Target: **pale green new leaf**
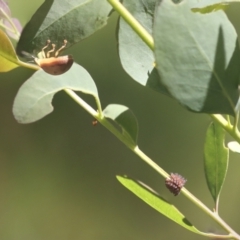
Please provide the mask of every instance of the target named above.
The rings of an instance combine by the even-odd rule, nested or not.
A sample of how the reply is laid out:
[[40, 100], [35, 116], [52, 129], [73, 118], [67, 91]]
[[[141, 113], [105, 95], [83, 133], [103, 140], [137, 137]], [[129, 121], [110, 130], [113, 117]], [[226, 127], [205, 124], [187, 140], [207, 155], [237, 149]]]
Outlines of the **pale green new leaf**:
[[182, 105], [191, 111], [205, 113], [218, 113], [235, 115], [235, 108], [239, 99], [238, 86], [240, 71], [240, 54], [237, 34], [233, 26], [223, 11], [217, 11], [210, 14], [201, 14], [191, 12], [191, 6], [197, 1], [191, 0], [174, 1], [170, 0], [164, 0], [160, 2], [155, 14], [154, 30], [153, 32], [155, 47], [156, 64], [161, 80], [171, 95]]
[[19, 66], [19, 61], [16, 54], [11, 42], [6, 34], [0, 29], [0, 72], [6, 72], [11, 70]]
[[121, 184], [122, 184], [128, 189], [150, 206], [165, 216], [181, 226], [188, 230], [201, 235], [204, 235], [204, 233], [195, 228], [186, 218], [175, 206], [171, 204], [161, 197], [154, 191], [145, 185], [137, 181], [130, 178], [121, 176], [117, 176], [117, 178]]

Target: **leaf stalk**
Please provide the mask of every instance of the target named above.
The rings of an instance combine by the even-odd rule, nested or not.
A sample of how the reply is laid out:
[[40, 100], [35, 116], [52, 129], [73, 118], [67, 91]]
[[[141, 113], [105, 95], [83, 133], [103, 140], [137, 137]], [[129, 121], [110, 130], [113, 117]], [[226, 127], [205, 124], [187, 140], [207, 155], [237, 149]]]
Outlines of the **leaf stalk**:
[[151, 50], [154, 50], [154, 42], [152, 37], [146, 30], [132, 15], [118, 0], [108, 0], [108, 1], [112, 6], [119, 14], [132, 28], [147, 45]]

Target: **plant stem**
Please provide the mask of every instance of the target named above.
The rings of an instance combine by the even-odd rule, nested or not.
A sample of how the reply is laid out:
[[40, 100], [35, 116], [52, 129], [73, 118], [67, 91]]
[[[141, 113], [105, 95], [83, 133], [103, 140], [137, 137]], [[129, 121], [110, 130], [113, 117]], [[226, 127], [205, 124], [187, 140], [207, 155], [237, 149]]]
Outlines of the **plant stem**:
[[239, 111], [236, 112], [236, 117], [234, 119], [234, 127], [233, 125], [234, 130], [238, 130], [239, 114]]
[[[221, 225], [221, 226], [228, 232], [232, 234], [230, 235], [236, 239], [240, 239], [240, 236], [223, 221], [216, 213], [212, 211], [198, 199], [185, 188], [182, 188], [181, 192], [192, 202], [205, 212], [208, 215]], [[137, 147], [133, 150], [142, 160], [143, 160], [154, 169], [164, 177], [166, 178], [170, 175], [167, 173], [152, 160], [146, 155]]]
[[139, 146], [136, 146], [133, 151], [136, 155], [137, 155], [145, 162], [149, 165], [159, 173], [165, 178], [168, 178], [169, 176], [170, 175], [166, 172], [151, 159], [144, 153], [137, 147]]
[[[152, 37], [141, 25], [131, 14], [118, 0], [107, 0], [112, 6], [120, 15], [132, 28], [139, 36], [149, 47], [152, 50], [154, 50], [154, 42]], [[185, 188], [183, 188], [182, 191], [185, 196], [196, 205], [222, 226], [225, 230], [229, 232], [234, 239], [240, 239], [240, 236], [232, 229], [216, 214], [207, 207], [198, 199], [193, 195]], [[149, 165], [164, 177], [166, 178], [170, 175], [166, 172], [147, 156], [136, 146], [132, 151], [136, 154]], [[217, 114], [213, 114], [209, 116], [211, 116], [213, 120], [217, 122], [231, 135], [240, 143], [240, 135], [235, 131], [233, 129], [225, 119], [221, 115]]]
[[[154, 42], [152, 37], [142, 26], [131, 14], [119, 1], [120, 0], [108, 0], [108, 1], [112, 6], [119, 14], [132, 28], [139, 36], [149, 47], [153, 52], [154, 49]], [[240, 134], [237, 129], [230, 126], [226, 120], [219, 114], [210, 114], [210, 117], [215, 121], [219, 123], [233, 138], [240, 143]]]
[[95, 99], [98, 110], [99, 116], [101, 120], [103, 117], [104, 117], [101, 106], [101, 103], [98, 97], [95, 98]]
[[221, 219], [217, 212], [214, 212], [212, 211], [198, 199], [185, 188], [182, 188], [181, 192], [192, 202], [205, 212], [208, 215], [212, 218], [221, 226], [228, 232], [230, 233], [233, 238], [239, 240], [240, 238], [240, 236], [225, 222]]
[[[83, 100], [73, 91], [69, 89], [65, 89], [64, 91], [75, 101], [82, 107], [91, 115], [95, 118], [112, 133], [122, 142], [129, 148], [144, 161], [154, 169], [165, 178], [169, 177], [169, 174], [166, 172], [151, 159], [138, 148], [138, 146], [134, 146], [125, 138], [123, 134], [119, 131], [104, 117], [100, 117], [100, 114], [96, 111]], [[187, 198], [201, 209], [208, 215], [221, 225], [226, 231], [230, 233], [229, 237], [236, 239], [240, 240], [240, 236], [225, 223], [216, 213], [212, 211], [207, 207], [198, 199], [193, 195], [185, 188], [184, 187], [181, 191]], [[216, 235], [206, 234], [206, 236], [214, 236]], [[222, 238], [226, 238], [226, 236], [222, 236]]]
[[98, 112], [96, 111], [83, 100], [73, 91], [69, 89], [64, 89], [65, 92], [76, 102], [82, 107], [91, 115], [96, 119], [105, 127], [112, 133], [122, 142], [129, 148], [132, 150], [137, 146], [134, 145], [126, 139], [122, 133], [118, 130], [104, 117], [103, 113]]
[[152, 51], [154, 48], [154, 42], [152, 37], [146, 30], [131, 14], [118, 0], [108, 0], [108, 1], [112, 6], [120, 15], [132, 28], [139, 36], [149, 47]]
[[19, 60], [18, 62], [18, 66], [19, 64], [20, 66], [35, 70], [36, 70], [36, 71], [40, 69], [41, 68], [37, 65], [27, 63]]
[[[141, 151], [138, 147], [134, 145], [125, 138], [123, 134], [114, 127], [103, 115], [100, 102], [97, 97], [96, 100], [98, 111], [97, 112], [77, 95], [75, 92], [69, 89], [65, 89], [64, 91], [81, 106], [111, 132], [122, 142], [144, 161], [154, 169], [165, 178], [166, 178], [170, 175], [166, 172], [151, 159]], [[107, 0], [113, 7], [133, 29], [149, 47], [152, 51], [154, 48], [154, 42], [152, 37], [141, 25], [118, 0]], [[222, 226], [231, 235], [227, 236], [219, 236], [219, 238], [226, 238], [231, 237], [235, 239], [240, 240], [240, 236], [229, 226], [222, 220], [218, 214], [212, 211], [207, 207], [198, 199], [193, 195], [184, 187], [181, 192], [191, 201]], [[231, 126], [221, 115], [217, 114], [213, 114], [209, 116], [211, 116], [213, 120], [219, 123], [222, 127], [240, 143], [240, 135], [236, 128]], [[19, 61], [21, 65], [36, 70], [40, 68], [35, 65], [29, 64]], [[7, 15], [6, 17], [10, 22], [17, 33], [19, 32]], [[210, 234], [206, 234], [206, 236], [217, 236]]]
[[239, 144], [240, 142], [240, 134], [236, 126], [236, 122], [238, 122], [238, 120], [239, 119], [235, 120], [235, 124], [233, 127], [222, 115], [218, 114], [211, 114], [209, 115], [213, 120], [214, 121], [221, 125]]

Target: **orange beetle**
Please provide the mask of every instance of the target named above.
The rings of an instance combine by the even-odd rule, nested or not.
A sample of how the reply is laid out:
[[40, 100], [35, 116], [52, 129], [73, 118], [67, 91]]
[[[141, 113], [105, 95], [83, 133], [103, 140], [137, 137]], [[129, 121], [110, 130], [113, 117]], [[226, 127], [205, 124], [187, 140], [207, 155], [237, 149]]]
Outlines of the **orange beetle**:
[[[67, 40], [64, 40], [64, 43], [62, 47], [55, 52], [54, 57], [51, 57], [51, 53], [55, 51], [56, 44], [52, 44], [52, 49], [47, 52], [47, 54], [46, 55], [44, 50], [48, 48], [51, 41], [47, 39], [47, 45], [43, 47], [41, 52], [38, 53], [38, 57], [31, 56], [33, 57], [36, 64], [49, 74], [54, 75], [59, 75], [64, 73], [70, 69], [73, 63], [73, 59], [71, 55], [62, 56], [58, 56], [61, 50], [65, 48], [67, 44]], [[21, 52], [25, 55], [29, 55], [29, 54], [25, 52]]]

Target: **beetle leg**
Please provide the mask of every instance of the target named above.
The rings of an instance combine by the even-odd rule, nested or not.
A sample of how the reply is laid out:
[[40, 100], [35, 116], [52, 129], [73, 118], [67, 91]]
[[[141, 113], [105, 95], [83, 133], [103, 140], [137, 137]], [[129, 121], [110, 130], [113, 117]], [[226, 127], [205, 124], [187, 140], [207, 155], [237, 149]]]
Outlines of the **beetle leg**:
[[51, 57], [50, 56], [50, 53], [55, 51], [55, 49], [56, 45], [54, 44], [52, 44], [52, 49], [47, 52], [47, 58]]
[[57, 57], [58, 56], [60, 51], [64, 48], [65, 48], [67, 44], [67, 40], [64, 40], [64, 43], [62, 47], [58, 49], [55, 53], [55, 57]]
[[45, 51], [43, 51], [47, 48], [48, 48], [49, 45], [51, 41], [49, 40], [47, 40], [46, 44], [47, 45], [43, 47], [41, 52], [44, 59], [45, 57], [46, 59]]

